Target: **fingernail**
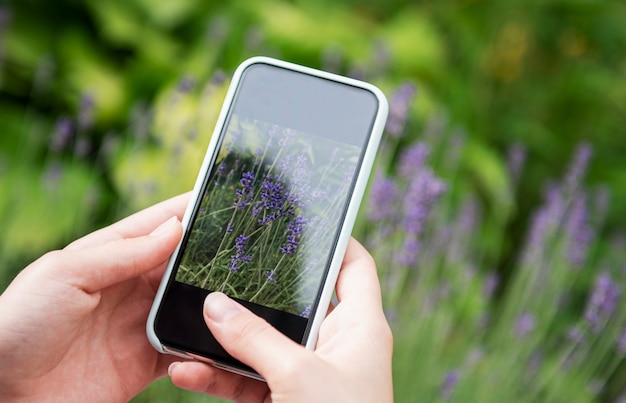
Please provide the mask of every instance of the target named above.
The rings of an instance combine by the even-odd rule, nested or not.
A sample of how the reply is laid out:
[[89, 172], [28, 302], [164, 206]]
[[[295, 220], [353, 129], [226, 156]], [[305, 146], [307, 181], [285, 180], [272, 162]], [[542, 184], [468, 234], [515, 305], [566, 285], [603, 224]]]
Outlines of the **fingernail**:
[[206, 298], [204, 304], [204, 315], [211, 320], [218, 323], [227, 321], [241, 312], [241, 307], [234, 301], [221, 292], [212, 292]]
[[171, 376], [172, 371], [174, 368], [175, 367], [179, 364], [181, 363], [179, 362], [174, 362], [170, 364], [168, 368], [168, 376]]
[[174, 221], [177, 221], [177, 217], [174, 216], [169, 219], [160, 225], [150, 233], [150, 236], [157, 237], [165, 234], [168, 232], [167, 229]]

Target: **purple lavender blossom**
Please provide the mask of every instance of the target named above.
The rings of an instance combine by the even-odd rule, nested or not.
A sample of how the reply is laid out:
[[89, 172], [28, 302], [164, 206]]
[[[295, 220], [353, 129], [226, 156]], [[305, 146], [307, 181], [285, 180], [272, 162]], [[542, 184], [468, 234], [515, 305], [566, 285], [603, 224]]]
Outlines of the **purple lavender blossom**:
[[288, 255], [295, 254], [300, 243], [301, 237], [304, 231], [304, 228], [307, 222], [306, 218], [301, 214], [300, 214], [291, 221], [288, 226], [287, 229], [288, 234], [286, 238], [286, 243], [280, 246], [280, 250], [283, 254]]
[[243, 234], [240, 234], [235, 240], [234, 249], [236, 254], [231, 256], [231, 260], [228, 264], [228, 268], [230, 272], [235, 272], [240, 270], [242, 265], [251, 262], [252, 258], [252, 254], [247, 254], [246, 248], [249, 240], [249, 238]]
[[226, 78], [226, 74], [221, 70], [216, 70], [212, 76], [210, 81], [212, 85], [216, 85], [217, 86], [221, 85], [225, 82]]
[[500, 280], [498, 273], [494, 271], [489, 271], [486, 276], [484, 280], [483, 287], [483, 296], [487, 299], [492, 298], [499, 284]]
[[276, 220], [277, 218], [293, 214], [293, 206], [285, 206], [288, 196], [282, 183], [278, 180], [274, 180], [273, 176], [268, 174], [265, 177], [261, 185], [261, 188], [259, 193], [260, 199], [255, 205], [253, 209], [253, 216], [257, 216], [263, 211], [264, 213], [262, 217], [258, 219], [259, 224], [263, 225], [268, 224]]
[[577, 148], [573, 159], [568, 170], [565, 180], [564, 187], [564, 195], [567, 197], [571, 197], [580, 187], [582, 178], [583, 178], [587, 170], [592, 154], [592, 146], [588, 143], [580, 143]]
[[389, 116], [386, 125], [386, 130], [392, 137], [399, 138], [403, 133], [409, 113], [409, 108], [414, 98], [416, 91], [415, 85], [408, 83], [404, 83], [394, 92], [390, 98], [389, 109]]
[[439, 394], [442, 399], [446, 400], [450, 399], [459, 380], [460, 374], [458, 370], [451, 370], [445, 374], [444, 378], [440, 386], [439, 390]]
[[429, 170], [424, 170], [417, 174], [409, 185], [404, 205], [405, 218], [404, 219], [404, 228], [409, 235], [418, 235], [423, 232], [425, 223], [434, 205], [439, 198], [446, 190], [446, 185], [440, 180]]
[[526, 312], [517, 317], [514, 330], [517, 337], [520, 339], [524, 338], [534, 330], [536, 324], [534, 315], [530, 313]]
[[66, 149], [73, 135], [74, 129], [74, 125], [71, 119], [66, 117], [62, 117], [57, 120], [50, 144], [50, 147], [53, 152], [60, 152]]
[[369, 213], [368, 215], [370, 220], [375, 222], [391, 218], [395, 212], [395, 201], [397, 200], [399, 192], [397, 183], [393, 179], [385, 178], [380, 170], [378, 170], [374, 178], [369, 199]]
[[266, 272], [266, 281], [272, 283], [276, 283], [276, 279], [274, 277], [276, 273], [275, 274], [275, 270], [271, 270]]
[[299, 316], [308, 319], [312, 311], [312, 309], [311, 305], [308, 305], [303, 312], [301, 312]]
[[234, 205], [237, 209], [241, 209], [248, 205], [252, 201], [253, 193], [254, 172], [252, 171], [243, 172], [240, 182], [241, 187], [238, 187], [235, 192], [237, 197], [234, 201]]
[[188, 93], [192, 91], [196, 86], [196, 81], [193, 77], [189, 75], [185, 75], [185, 76], [181, 78], [177, 84], [177, 91], [181, 93]]
[[593, 332], [597, 334], [602, 330], [602, 326], [611, 316], [617, 307], [621, 296], [621, 290], [618, 284], [612, 278], [610, 274], [606, 272], [601, 272], [596, 279], [592, 293], [588, 301], [584, 314], [585, 320]]
[[535, 212], [531, 220], [531, 225], [527, 236], [526, 247], [524, 253], [524, 263], [529, 264], [539, 260], [544, 250], [549, 237], [558, 226], [563, 216], [565, 209], [565, 205], [560, 190], [557, 185], [550, 182], [544, 191], [544, 203], [540, 209]]
[[398, 258], [397, 262], [404, 266], [410, 266], [416, 263], [420, 245], [418, 241], [419, 237], [423, 232], [428, 218], [434, 205], [440, 197], [446, 190], [446, 184], [434, 176], [430, 170], [424, 169], [416, 175], [409, 185], [406, 196], [404, 200], [403, 213], [403, 226], [406, 236], [403, 249]]
[[295, 132], [291, 129], [285, 129], [283, 132], [283, 136], [279, 141], [279, 147], [283, 148], [288, 146], [290, 142], [291, 139], [295, 136]]
[[418, 142], [411, 146], [401, 154], [398, 166], [398, 173], [405, 179], [409, 179], [415, 175], [418, 172], [423, 169], [425, 163], [430, 153], [430, 148], [426, 143]]
[[576, 345], [581, 344], [585, 342], [585, 335], [583, 331], [579, 325], [575, 325], [571, 327], [570, 327], [567, 332], [567, 339]]
[[225, 162], [223, 160], [218, 166], [216, 172], [216, 176], [221, 177], [225, 176], [227, 167]]
[[513, 183], [515, 184], [519, 182], [526, 159], [527, 155], [527, 149], [522, 143], [516, 142], [509, 148], [507, 158], [508, 171]]
[[89, 92], [85, 92], [81, 97], [79, 103], [77, 123], [78, 129], [81, 131], [88, 130], [93, 125], [94, 117], [94, 112], [95, 100], [94, 96]]
[[229, 153], [233, 152], [233, 150], [235, 146], [238, 142], [241, 136], [241, 131], [237, 129], [233, 129], [230, 133], [231, 135], [231, 139], [230, 143], [227, 148], [227, 152]]
[[566, 233], [568, 237], [569, 243], [567, 250], [567, 259], [574, 267], [579, 268], [583, 266], [587, 258], [588, 251], [590, 244], [593, 239], [594, 233], [593, 229], [589, 223], [588, 211], [586, 203], [586, 196], [582, 193], [577, 193], [574, 197], [571, 203], [566, 225]]

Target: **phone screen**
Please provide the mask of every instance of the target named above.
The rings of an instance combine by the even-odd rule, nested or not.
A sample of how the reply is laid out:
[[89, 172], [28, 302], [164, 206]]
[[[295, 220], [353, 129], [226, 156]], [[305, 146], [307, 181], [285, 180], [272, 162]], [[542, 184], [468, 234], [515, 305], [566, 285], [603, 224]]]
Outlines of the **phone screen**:
[[227, 116], [211, 166], [204, 179], [203, 189], [195, 207], [155, 322], [155, 330], [162, 342], [166, 345], [242, 366], [220, 347], [207, 329], [202, 316], [202, 301], [210, 291], [221, 291], [242, 303], [298, 343], [305, 339], [311, 314], [317, 309], [318, 298], [328, 269], [378, 108], [378, 99], [367, 90], [271, 65], [259, 63], [250, 65], [243, 74]]

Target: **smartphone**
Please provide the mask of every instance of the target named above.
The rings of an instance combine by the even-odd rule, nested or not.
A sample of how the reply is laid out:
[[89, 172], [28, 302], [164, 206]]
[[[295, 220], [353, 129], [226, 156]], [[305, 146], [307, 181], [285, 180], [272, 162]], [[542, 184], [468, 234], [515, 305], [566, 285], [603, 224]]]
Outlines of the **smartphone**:
[[150, 342], [158, 351], [207, 362], [221, 368], [258, 379], [263, 378], [251, 368], [230, 356], [218, 343], [207, 328], [202, 315], [203, 301], [210, 292], [221, 291], [263, 318], [288, 337], [310, 349], [314, 348], [321, 323], [325, 317], [389, 110], [383, 93], [371, 84], [263, 56], [244, 61], [235, 71], [182, 223], [184, 232], [180, 243], [170, 259], [148, 318], [147, 332]]

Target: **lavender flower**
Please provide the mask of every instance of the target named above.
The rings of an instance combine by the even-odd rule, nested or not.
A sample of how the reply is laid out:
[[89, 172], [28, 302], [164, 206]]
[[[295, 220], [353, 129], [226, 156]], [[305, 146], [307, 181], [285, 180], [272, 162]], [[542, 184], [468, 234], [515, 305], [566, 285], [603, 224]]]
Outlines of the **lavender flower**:
[[619, 286], [607, 272], [601, 272], [596, 279], [592, 293], [588, 301], [584, 314], [585, 320], [594, 333], [599, 333], [602, 328], [603, 323], [609, 319], [617, 307], [621, 294], [621, 290]]
[[567, 332], [567, 339], [576, 345], [579, 344], [583, 343], [585, 340], [585, 335], [580, 326], [579, 325], [575, 325], [570, 328]]
[[291, 139], [295, 136], [295, 132], [291, 129], [285, 129], [283, 132], [283, 136], [279, 141], [279, 147], [283, 148], [288, 146], [290, 142]]
[[507, 160], [508, 170], [514, 184], [519, 182], [522, 172], [524, 164], [526, 160], [527, 152], [526, 148], [520, 143], [516, 142], [509, 148], [508, 153]]
[[189, 75], [185, 75], [177, 84], [177, 91], [181, 93], [188, 93], [192, 91], [196, 86], [196, 81], [193, 77]]
[[308, 319], [312, 311], [312, 309], [311, 305], [308, 305], [303, 312], [301, 312], [299, 316], [303, 317]]
[[582, 267], [586, 261], [588, 250], [594, 234], [593, 230], [589, 224], [588, 211], [586, 204], [586, 199], [585, 195], [581, 193], [577, 193], [572, 201], [569, 214], [567, 218], [566, 227], [566, 233], [568, 237], [569, 243], [567, 251], [567, 260], [575, 267]]
[[408, 83], [404, 83], [393, 93], [390, 99], [389, 112], [389, 116], [386, 125], [386, 131], [392, 136], [398, 138], [401, 136], [404, 130], [408, 116], [410, 106], [414, 98], [416, 92], [415, 85]]
[[287, 230], [289, 234], [287, 235], [286, 242], [280, 248], [281, 252], [286, 255], [290, 255], [295, 254], [300, 243], [301, 237], [304, 231], [304, 228], [307, 222], [306, 218], [301, 214], [300, 214], [289, 223]]
[[274, 278], [275, 274], [275, 270], [271, 270], [266, 272], [266, 281], [272, 283], [276, 283], [276, 279]]
[[261, 185], [261, 188], [259, 193], [260, 199], [255, 205], [253, 209], [253, 216], [257, 216], [263, 211], [264, 213], [262, 217], [258, 219], [259, 224], [263, 225], [271, 223], [280, 217], [293, 214], [293, 206], [285, 206], [288, 196], [285, 191], [282, 183], [277, 180], [273, 180], [273, 175], [266, 175], [264, 180]]
[[404, 211], [403, 223], [403, 227], [406, 233], [403, 251], [399, 255], [397, 262], [404, 266], [411, 266], [416, 262], [419, 249], [419, 243], [417, 240], [424, 230], [426, 222], [434, 205], [439, 198], [446, 190], [446, 185], [440, 180], [434, 176], [430, 170], [424, 170], [417, 174], [411, 182], [404, 200], [403, 213]]
[[560, 190], [555, 184], [549, 184], [544, 191], [544, 203], [536, 213], [532, 217], [530, 229], [527, 236], [526, 246], [523, 259], [525, 264], [529, 264], [540, 259], [542, 255], [549, 237], [558, 226], [565, 210], [565, 204], [562, 198]]
[[243, 172], [240, 182], [241, 187], [238, 187], [235, 192], [237, 197], [234, 202], [234, 207], [241, 209], [248, 205], [252, 201], [253, 193], [254, 172], [252, 171]]
[[394, 204], [398, 197], [399, 192], [397, 183], [392, 179], [383, 177], [382, 171], [378, 171], [375, 176], [373, 182], [369, 199], [369, 219], [372, 221], [381, 221], [393, 217], [396, 210]]
[[246, 248], [249, 240], [249, 238], [243, 234], [240, 234], [235, 240], [234, 249], [236, 254], [231, 256], [231, 260], [228, 264], [228, 268], [230, 272], [235, 272], [240, 270], [242, 265], [251, 262], [252, 258], [252, 254], [247, 254]]
[[418, 142], [411, 146], [401, 154], [398, 166], [398, 173], [405, 179], [409, 179], [422, 169], [430, 152], [430, 148], [426, 143]]
[[446, 373], [442, 382], [439, 389], [439, 394], [442, 399], [446, 400], [450, 399], [459, 380], [460, 376], [459, 371], [455, 370], [452, 370]]
[[50, 147], [53, 152], [60, 152], [66, 149], [73, 135], [74, 127], [72, 120], [66, 117], [62, 117], [57, 120], [53, 134], [51, 140]]
[[535, 317], [531, 313], [525, 312], [518, 316], [516, 321], [514, 330], [517, 337], [520, 339], [524, 338], [534, 330], [535, 326]]
[[218, 166], [216, 172], [216, 176], [221, 177], [225, 176], [227, 167], [225, 162], [223, 160]]
[[78, 115], [77, 122], [78, 129], [82, 131], [87, 130], [93, 125], [95, 100], [92, 94], [86, 91], [81, 97], [79, 103]]
[[432, 208], [441, 195], [446, 191], [446, 184], [440, 180], [429, 170], [424, 170], [415, 176], [413, 181], [409, 185], [404, 205], [405, 214], [404, 227], [408, 234], [413, 235], [421, 234], [424, 229], [425, 222]]
[[580, 143], [577, 148], [573, 160], [570, 165], [568, 172], [565, 179], [564, 188], [564, 195], [567, 197], [571, 197], [578, 189], [580, 187], [581, 181], [587, 171], [588, 165], [592, 155], [592, 146], [588, 143]]
[[500, 279], [498, 273], [494, 271], [489, 271], [484, 279], [483, 288], [483, 296], [487, 299], [492, 298], [499, 284]]

